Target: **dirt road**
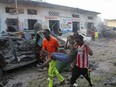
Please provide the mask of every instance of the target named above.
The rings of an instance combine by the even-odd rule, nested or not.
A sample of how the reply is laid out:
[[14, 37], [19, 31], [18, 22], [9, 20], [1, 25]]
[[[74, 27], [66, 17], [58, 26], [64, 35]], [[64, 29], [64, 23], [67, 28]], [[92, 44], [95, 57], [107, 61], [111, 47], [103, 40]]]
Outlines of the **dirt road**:
[[[95, 41], [90, 43], [90, 47], [93, 49], [94, 53], [94, 55], [89, 57], [90, 65], [92, 68], [91, 76], [93, 79], [94, 87], [116, 87], [116, 40], [112, 40], [108, 42], [109, 41], [103, 40], [101, 41], [99, 41], [95, 42]], [[47, 70], [41, 71], [37, 70], [36, 66], [34, 65], [30, 65], [23, 68], [17, 69], [13, 71], [7, 72], [8, 82], [4, 87], [47, 87]], [[77, 81], [77, 83], [79, 86], [80, 87], [88, 87], [88, 82], [82, 77], [80, 77]], [[62, 72], [64, 73], [60, 73], [65, 77], [66, 81], [66, 84], [60, 87], [69, 87], [68, 81], [71, 76], [71, 72]], [[57, 79], [54, 80], [57, 82]]]

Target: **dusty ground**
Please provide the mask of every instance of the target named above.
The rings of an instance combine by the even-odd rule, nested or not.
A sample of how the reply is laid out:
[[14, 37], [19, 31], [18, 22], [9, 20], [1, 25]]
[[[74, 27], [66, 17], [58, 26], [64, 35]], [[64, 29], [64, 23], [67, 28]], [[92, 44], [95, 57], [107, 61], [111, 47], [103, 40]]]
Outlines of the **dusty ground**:
[[[94, 55], [90, 57], [89, 58], [92, 69], [93, 69], [91, 73], [91, 77], [93, 78], [94, 87], [116, 87], [116, 40], [112, 40], [108, 42], [109, 41], [103, 40], [102, 40], [95, 42], [95, 41], [90, 43], [90, 47], [93, 49], [94, 53]], [[36, 66], [34, 65], [30, 65], [19, 69], [13, 70], [9, 72], [5, 73], [7, 74], [8, 82], [4, 87], [47, 87], [47, 82], [49, 82], [45, 79], [47, 79], [47, 70], [41, 71], [37, 70]], [[79, 87], [88, 87], [88, 82], [82, 77], [77, 80], [77, 85], [78, 83]], [[64, 73], [60, 73], [65, 77], [66, 80], [66, 84], [63, 86], [60, 87], [69, 87], [67, 83], [69, 82], [67, 80], [70, 78], [71, 74], [70, 72], [62, 72]], [[57, 80], [56, 78], [55, 81]]]

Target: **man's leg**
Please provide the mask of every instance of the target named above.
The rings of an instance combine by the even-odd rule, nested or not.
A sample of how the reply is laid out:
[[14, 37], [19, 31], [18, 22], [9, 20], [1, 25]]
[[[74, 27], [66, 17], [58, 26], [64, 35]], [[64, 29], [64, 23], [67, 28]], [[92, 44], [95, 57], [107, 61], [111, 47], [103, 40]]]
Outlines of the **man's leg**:
[[89, 83], [90, 86], [94, 85], [93, 84], [92, 80], [90, 76], [90, 71], [86, 68], [84, 69], [83, 70], [82, 75], [84, 76]]
[[59, 81], [62, 82], [65, 80], [60, 74], [56, 68], [55, 66], [54, 69], [54, 73], [58, 78]]
[[49, 80], [48, 87], [53, 87], [53, 78], [51, 77], [49, 77]]
[[53, 87], [53, 80], [54, 76], [53, 73], [53, 71], [54, 73], [53, 68], [50, 64], [49, 62], [48, 76], [49, 80], [48, 87]]
[[76, 65], [72, 70], [72, 76], [70, 80], [70, 87], [73, 87], [73, 84], [77, 82], [76, 81], [81, 74], [79, 69]]

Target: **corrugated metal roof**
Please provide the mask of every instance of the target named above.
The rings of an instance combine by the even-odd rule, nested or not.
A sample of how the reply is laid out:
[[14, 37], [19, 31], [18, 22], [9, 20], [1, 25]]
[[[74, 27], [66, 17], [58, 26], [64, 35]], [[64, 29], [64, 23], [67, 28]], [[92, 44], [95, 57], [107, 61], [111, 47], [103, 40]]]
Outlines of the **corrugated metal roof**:
[[[18, 5], [30, 5], [36, 7], [43, 7], [47, 8], [60, 9], [64, 10], [75, 11], [81, 13], [88, 13], [99, 14], [101, 13], [97, 12], [85, 10], [78, 8], [71, 7], [59, 5], [47, 3], [45, 2], [41, 2], [29, 0], [17, 0]], [[15, 4], [15, 0], [0, 0], [0, 3], [11, 3]]]

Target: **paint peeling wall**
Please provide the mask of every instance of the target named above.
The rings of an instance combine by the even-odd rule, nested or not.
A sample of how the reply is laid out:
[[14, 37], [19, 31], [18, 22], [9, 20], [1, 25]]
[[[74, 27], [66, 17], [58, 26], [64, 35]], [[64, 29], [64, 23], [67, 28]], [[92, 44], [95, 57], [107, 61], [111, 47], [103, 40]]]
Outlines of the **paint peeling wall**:
[[[90, 15], [88, 14], [80, 14], [80, 13], [62, 10], [58, 10], [51, 8], [34, 7], [30, 6], [20, 6], [22, 5], [18, 6], [18, 8], [22, 8], [24, 10], [24, 14], [18, 14], [18, 18], [19, 28], [21, 30], [28, 29], [28, 19], [36, 19], [37, 21], [38, 22], [42, 24], [43, 29], [48, 28], [49, 28], [49, 20], [58, 20], [60, 23], [60, 27], [62, 30], [65, 29], [70, 30], [71, 32], [72, 28], [72, 22], [78, 22], [80, 23], [79, 27], [80, 25], [80, 29], [86, 29], [86, 22], [89, 22], [90, 21], [94, 23], [96, 22], [96, 19], [95, 18], [97, 17], [96, 15], [92, 15], [93, 18], [94, 16], [94, 19], [95, 20], [89, 20], [86, 18]], [[1, 27], [2, 31], [7, 29], [6, 19], [8, 18], [12, 18], [17, 19], [17, 15], [15, 14], [6, 13], [5, 11], [5, 7], [14, 7], [15, 9], [15, 5], [3, 4], [0, 3], [0, 10], [2, 22], [1, 23], [2, 26]], [[37, 15], [31, 15], [27, 14], [27, 9], [33, 9], [37, 10]], [[58, 12], [59, 14], [59, 16], [49, 16], [49, 12], [51, 11], [54, 12]], [[72, 14], [79, 14], [80, 16], [80, 18], [72, 18]]]

